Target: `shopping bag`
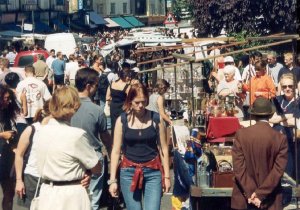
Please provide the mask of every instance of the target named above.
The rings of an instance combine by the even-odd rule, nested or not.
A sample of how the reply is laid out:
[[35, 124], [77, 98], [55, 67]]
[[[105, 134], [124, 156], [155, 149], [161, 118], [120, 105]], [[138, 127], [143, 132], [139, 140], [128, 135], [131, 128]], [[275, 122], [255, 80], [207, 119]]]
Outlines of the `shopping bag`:
[[30, 210], [38, 210], [39, 201], [39, 197], [37, 197], [33, 198], [33, 200], [31, 202], [30, 206]]

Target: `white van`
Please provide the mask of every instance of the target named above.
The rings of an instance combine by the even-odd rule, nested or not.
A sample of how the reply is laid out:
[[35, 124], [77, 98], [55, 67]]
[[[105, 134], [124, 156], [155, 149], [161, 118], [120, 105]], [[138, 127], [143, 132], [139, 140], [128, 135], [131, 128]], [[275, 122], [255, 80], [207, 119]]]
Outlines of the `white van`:
[[74, 36], [72, 33], [54, 33], [56, 34], [51, 34], [46, 36], [45, 43], [45, 48], [49, 51], [54, 48], [55, 52], [59, 52], [58, 51], [62, 52], [62, 54], [67, 56], [68, 58], [69, 56], [69, 55], [74, 53], [77, 46], [76, 43]]

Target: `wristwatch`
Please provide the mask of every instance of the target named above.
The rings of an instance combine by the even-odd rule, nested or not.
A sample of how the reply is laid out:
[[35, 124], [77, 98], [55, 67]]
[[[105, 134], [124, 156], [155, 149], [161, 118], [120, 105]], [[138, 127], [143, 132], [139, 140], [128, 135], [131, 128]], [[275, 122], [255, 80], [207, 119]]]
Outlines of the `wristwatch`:
[[117, 179], [113, 179], [115, 180], [108, 180], [107, 183], [109, 185], [114, 184], [112, 183], [117, 183], [118, 182]]

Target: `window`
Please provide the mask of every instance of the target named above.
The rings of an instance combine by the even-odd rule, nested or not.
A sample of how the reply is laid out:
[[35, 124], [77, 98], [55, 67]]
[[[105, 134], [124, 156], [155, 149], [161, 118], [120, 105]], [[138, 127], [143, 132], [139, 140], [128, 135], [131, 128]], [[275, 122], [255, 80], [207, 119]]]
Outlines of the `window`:
[[64, 0], [56, 0], [56, 5], [64, 5]]
[[104, 9], [102, 2], [101, 4], [97, 4], [97, 13], [99, 14], [103, 14], [104, 12], [103, 11], [103, 7]]
[[110, 14], [115, 14], [116, 10], [115, 12], [115, 3], [111, 3], [111, 7]]
[[123, 3], [123, 14], [127, 14], [127, 3]]
[[8, 0], [0, 0], [0, 4], [7, 4], [8, 2]]
[[155, 11], [155, 4], [151, 4], [151, 13], [152, 15], [156, 14]]

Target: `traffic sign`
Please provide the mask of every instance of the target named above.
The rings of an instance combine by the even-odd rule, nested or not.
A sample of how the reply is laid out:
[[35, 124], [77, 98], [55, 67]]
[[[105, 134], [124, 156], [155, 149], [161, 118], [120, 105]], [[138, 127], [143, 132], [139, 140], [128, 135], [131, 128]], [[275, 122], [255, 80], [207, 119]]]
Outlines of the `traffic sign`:
[[167, 24], [177, 24], [178, 21], [176, 20], [174, 15], [172, 13], [168, 13], [165, 20], [164, 21], [165, 26]]

